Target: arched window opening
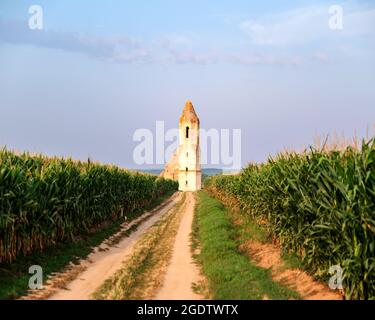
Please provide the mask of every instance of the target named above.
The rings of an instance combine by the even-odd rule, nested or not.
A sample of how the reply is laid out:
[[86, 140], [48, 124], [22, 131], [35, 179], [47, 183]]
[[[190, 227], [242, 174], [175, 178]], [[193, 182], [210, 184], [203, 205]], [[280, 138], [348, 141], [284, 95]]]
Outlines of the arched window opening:
[[186, 127], [186, 138], [189, 138], [189, 127]]
[[188, 181], [186, 179], [186, 185], [188, 185]]
[[186, 172], [188, 172], [188, 167], [186, 167]]

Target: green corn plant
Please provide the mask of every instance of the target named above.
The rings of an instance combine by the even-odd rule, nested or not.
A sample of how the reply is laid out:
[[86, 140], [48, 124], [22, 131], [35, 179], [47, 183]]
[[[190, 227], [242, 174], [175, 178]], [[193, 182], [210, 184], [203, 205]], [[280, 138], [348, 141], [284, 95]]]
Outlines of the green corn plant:
[[91, 228], [100, 226], [104, 221], [123, 218], [134, 211], [143, 207], [155, 199], [178, 188], [177, 182], [145, 174], [133, 173], [117, 167], [87, 162], [74, 161], [70, 159], [48, 158], [40, 155], [32, 156], [26, 153], [22, 154], [16, 154], [3, 148], [0, 152], [0, 263], [14, 261], [19, 254], [26, 255], [37, 250], [42, 250], [60, 241], [72, 241], [76, 236], [89, 231]]
[[299, 255], [310, 272], [323, 279], [328, 279], [330, 265], [340, 265], [343, 269], [343, 281], [346, 299], [375, 299], [375, 138], [367, 142], [363, 142], [359, 150], [349, 147], [341, 151], [325, 151], [312, 148], [300, 154], [295, 153], [281, 154], [260, 165], [252, 164], [243, 169], [239, 175], [229, 176], [215, 176], [206, 181], [205, 186], [211, 194], [228, 203], [236, 203], [243, 213], [267, 222], [266, 227], [279, 241], [284, 250], [295, 252]]

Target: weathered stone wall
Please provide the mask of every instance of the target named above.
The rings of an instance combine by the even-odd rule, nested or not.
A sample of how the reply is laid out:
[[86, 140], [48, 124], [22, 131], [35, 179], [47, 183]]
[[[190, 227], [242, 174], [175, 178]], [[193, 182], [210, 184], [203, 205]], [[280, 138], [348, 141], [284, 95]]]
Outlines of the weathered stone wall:
[[179, 160], [179, 148], [177, 148], [177, 149], [172, 156], [170, 160], [165, 166], [164, 170], [161, 172], [159, 176], [167, 179], [171, 179], [177, 181], [178, 181]]

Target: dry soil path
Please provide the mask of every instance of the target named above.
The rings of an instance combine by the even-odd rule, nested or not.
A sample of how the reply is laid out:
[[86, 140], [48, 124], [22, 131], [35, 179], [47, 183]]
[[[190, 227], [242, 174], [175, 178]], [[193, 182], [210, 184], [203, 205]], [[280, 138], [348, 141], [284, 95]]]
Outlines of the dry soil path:
[[195, 197], [193, 193], [187, 191], [186, 198], [186, 203], [180, 225], [176, 237], [171, 260], [168, 266], [162, 286], [155, 298], [157, 300], [167, 299], [172, 300], [195, 300], [202, 299], [202, 296], [194, 292], [192, 288], [193, 284], [197, 284], [201, 279], [199, 270], [192, 257], [191, 243], [190, 238], [194, 213], [195, 203]]
[[[130, 234], [130, 236], [122, 239], [116, 246], [110, 246], [103, 250], [96, 250], [89, 256], [87, 260], [82, 262], [86, 268], [73, 280], [66, 285], [64, 289], [58, 289], [48, 298], [51, 300], [88, 300], [98, 287], [102, 285], [104, 281], [114, 275], [122, 266], [123, 262], [131, 256], [134, 246], [143, 234], [165, 214], [181, 200], [181, 193], [172, 198], [171, 202], [157, 211], [149, 218], [138, 226], [137, 230]], [[154, 299], [170, 299], [174, 300], [187, 299], [194, 300], [204, 298], [193, 291], [193, 284], [199, 283], [201, 276], [199, 270], [192, 257], [191, 242], [190, 236], [192, 228], [195, 204], [195, 195], [187, 191], [184, 205], [181, 206], [182, 216], [174, 242], [172, 256], [163, 279], [161, 287], [157, 293]]]
[[133, 246], [140, 237], [167, 212], [180, 200], [181, 194], [173, 197], [171, 202], [157, 211], [147, 220], [138, 226], [137, 230], [130, 234], [130, 236], [123, 239], [115, 246], [108, 247], [106, 251], [96, 250], [83, 263], [87, 265], [86, 269], [75, 279], [66, 285], [66, 288], [57, 290], [53, 295], [48, 298], [51, 300], [88, 300], [95, 291], [104, 281], [112, 276], [116, 271], [120, 269], [124, 260], [131, 254]]

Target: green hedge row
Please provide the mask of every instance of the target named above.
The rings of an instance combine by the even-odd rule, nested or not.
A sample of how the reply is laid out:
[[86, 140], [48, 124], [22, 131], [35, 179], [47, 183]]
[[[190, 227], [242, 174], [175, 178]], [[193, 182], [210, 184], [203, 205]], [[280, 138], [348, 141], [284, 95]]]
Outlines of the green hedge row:
[[72, 240], [77, 235], [84, 233], [106, 221], [123, 217], [149, 204], [154, 200], [178, 188], [176, 182], [149, 175], [129, 172], [114, 166], [103, 165], [87, 162], [79, 162], [68, 159], [50, 158], [26, 154], [18, 155], [4, 149], [0, 151], [0, 262], [11, 262], [21, 253], [26, 255], [35, 250], [41, 250], [59, 241]]
[[221, 199], [234, 200], [243, 211], [262, 221], [266, 221], [266, 225], [284, 249], [298, 254], [311, 272], [319, 277], [328, 278], [330, 266], [339, 265], [343, 268], [343, 282], [346, 299], [375, 299], [375, 140], [373, 139], [363, 145], [359, 151], [349, 147], [342, 151], [319, 151], [311, 149], [301, 154], [293, 153], [281, 154], [261, 165], [248, 165], [239, 175], [214, 177], [206, 182], [206, 188]]

